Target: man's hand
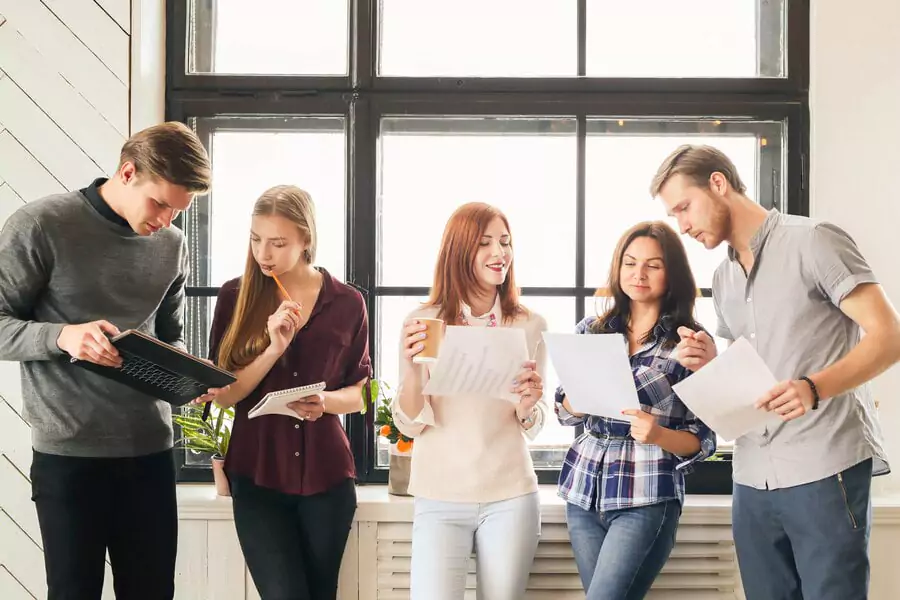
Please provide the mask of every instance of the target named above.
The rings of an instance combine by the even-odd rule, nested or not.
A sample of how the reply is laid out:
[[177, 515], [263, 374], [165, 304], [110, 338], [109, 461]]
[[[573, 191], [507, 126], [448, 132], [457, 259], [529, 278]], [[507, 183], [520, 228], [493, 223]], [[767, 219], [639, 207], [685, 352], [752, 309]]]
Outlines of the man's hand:
[[658, 439], [661, 428], [658, 424], [656, 418], [652, 415], [641, 410], [635, 409], [622, 410], [623, 415], [630, 416], [634, 418], [631, 424], [630, 434], [637, 442], [647, 444], [656, 444]]
[[678, 328], [677, 332], [681, 339], [676, 348], [676, 358], [681, 365], [692, 371], [697, 371], [717, 356], [717, 352], [714, 340], [704, 331], [697, 332], [683, 326]]
[[755, 408], [777, 413], [786, 422], [804, 415], [811, 410], [814, 399], [812, 390], [805, 380], [790, 380], [780, 382], [756, 402]]
[[120, 333], [117, 327], [105, 320], [99, 320], [93, 322], [77, 325], [66, 325], [62, 330], [57, 340], [57, 346], [74, 358], [87, 361], [104, 366], [117, 368], [122, 365], [122, 360], [117, 350], [108, 339], [107, 334], [115, 336]]

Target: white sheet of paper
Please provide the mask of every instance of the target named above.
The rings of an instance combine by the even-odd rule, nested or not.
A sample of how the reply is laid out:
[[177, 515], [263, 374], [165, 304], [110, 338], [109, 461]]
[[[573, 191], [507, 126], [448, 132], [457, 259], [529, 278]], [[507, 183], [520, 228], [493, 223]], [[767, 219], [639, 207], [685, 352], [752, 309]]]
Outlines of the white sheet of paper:
[[431, 368], [430, 378], [423, 389], [423, 394], [444, 396], [459, 395], [486, 395], [518, 403], [519, 396], [511, 392], [515, 376], [523, 369], [523, 363], [529, 359], [524, 329], [514, 328], [454, 326], [447, 326], [437, 360]]
[[584, 334], [544, 332], [543, 336], [553, 364], [571, 406], [576, 412], [622, 420], [631, 420], [620, 413], [627, 409], [641, 409], [627, 350], [627, 344], [622, 334]]
[[776, 415], [754, 407], [755, 401], [777, 384], [777, 380], [751, 344], [743, 337], [737, 340], [721, 354], [689, 377], [673, 386], [677, 395], [694, 414], [725, 440], [731, 441], [769, 422], [778, 423], [782, 420]]

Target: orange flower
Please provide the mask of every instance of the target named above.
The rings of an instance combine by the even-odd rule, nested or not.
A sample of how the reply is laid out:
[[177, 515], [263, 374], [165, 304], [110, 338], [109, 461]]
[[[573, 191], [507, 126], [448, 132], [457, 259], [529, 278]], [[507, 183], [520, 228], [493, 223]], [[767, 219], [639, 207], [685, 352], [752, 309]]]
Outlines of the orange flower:
[[380, 430], [380, 435], [387, 437], [390, 433], [391, 429], [390, 425], [383, 425], [381, 429]]
[[412, 443], [401, 439], [399, 439], [396, 445], [398, 452], [404, 453], [410, 451], [412, 447]]

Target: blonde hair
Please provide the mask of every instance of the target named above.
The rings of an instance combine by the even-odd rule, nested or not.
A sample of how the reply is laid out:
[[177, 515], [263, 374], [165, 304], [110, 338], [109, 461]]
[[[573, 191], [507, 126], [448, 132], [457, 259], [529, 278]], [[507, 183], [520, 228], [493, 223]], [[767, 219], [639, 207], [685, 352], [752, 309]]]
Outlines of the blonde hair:
[[[280, 303], [277, 286], [271, 278], [263, 275], [253, 255], [252, 249], [248, 243], [248, 253], [233, 315], [219, 348], [217, 359], [218, 366], [230, 370], [242, 368], [251, 362], [265, 350], [270, 343], [267, 327], [267, 319], [278, 307]], [[309, 194], [296, 186], [280, 185], [267, 190], [255, 201], [252, 216], [280, 216], [294, 223], [307, 243], [307, 248], [304, 252], [304, 258], [310, 265], [315, 261], [317, 241], [314, 204]]]
[[650, 185], [650, 196], [655, 197], [659, 194], [662, 187], [673, 177], [677, 175], [683, 175], [698, 187], [704, 188], [709, 186], [710, 176], [715, 172], [721, 173], [728, 182], [731, 188], [742, 195], [746, 192], [746, 188], [740, 177], [734, 164], [723, 152], [711, 146], [685, 144], [673, 151], [661, 164]]
[[184, 187], [187, 191], [196, 194], [204, 194], [209, 191], [211, 180], [211, 169], [209, 156], [201, 141], [192, 130], [182, 123], [173, 121], [151, 126], [132, 135], [123, 146], [120, 153], [119, 168], [128, 161], [134, 165], [136, 173]]

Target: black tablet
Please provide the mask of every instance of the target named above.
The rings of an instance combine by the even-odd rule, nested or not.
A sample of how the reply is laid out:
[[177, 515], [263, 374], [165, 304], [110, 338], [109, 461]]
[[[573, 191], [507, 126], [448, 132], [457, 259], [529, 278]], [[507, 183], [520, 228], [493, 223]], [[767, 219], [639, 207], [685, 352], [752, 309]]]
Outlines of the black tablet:
[[103, 366], [84, 360], [72, 358], [72, 363], [176, 406], [180, 406], [205, 393], [210, 388], [221, 388], [238, 380], [232, 373], [214, 366], [177, 348], [136, 330], [127, 330], [112, 338], [111, 342], [117, 349], [124, 363], [118, 368]]

